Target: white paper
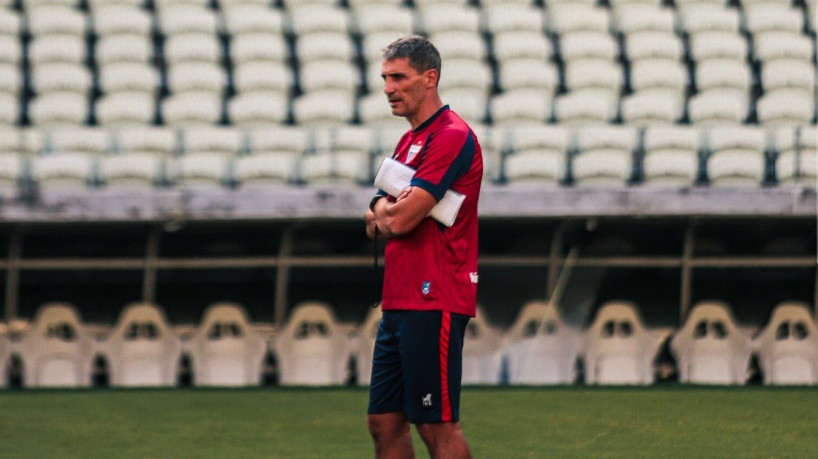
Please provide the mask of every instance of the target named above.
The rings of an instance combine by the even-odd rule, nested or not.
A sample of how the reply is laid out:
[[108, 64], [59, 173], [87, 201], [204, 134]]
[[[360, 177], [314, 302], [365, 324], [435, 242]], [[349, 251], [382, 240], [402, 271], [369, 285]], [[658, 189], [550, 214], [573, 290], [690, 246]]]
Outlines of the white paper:
[[[393, 196], [397, 196], [404, 189], [409, 186], [412, 179], [415, 173], [415, 170], [404, 164], [391, 158], [385, 158], [381, 164], [376, 175], [374, 183], [375, 186]], [[434, 206], [429, 215], [436, 220], [449, 228], [453, 225], [460, 207], [466, 196], [450, 189], [445, 194], [443, 198]]]

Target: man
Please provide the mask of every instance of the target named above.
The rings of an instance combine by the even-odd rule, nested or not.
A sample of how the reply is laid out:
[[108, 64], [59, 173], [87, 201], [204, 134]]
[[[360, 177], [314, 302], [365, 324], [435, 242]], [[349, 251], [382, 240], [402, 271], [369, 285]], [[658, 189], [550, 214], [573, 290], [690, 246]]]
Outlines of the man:
[[[414, 457], [410, 424], [414, 424], [433, 458], [467, 458], [472, 457], [459, 423], [459, 410], [463, 337], [468, 320], [475, 315], [477, 280], [477, 206], [483, 171], [481, 149], [470, 127], [442, 102], [437, 89], [441, 66], [439, 53], [431, 43], [419, 36], [409, 36], [396, 41], [384, 49], [382, 67], [385, 93], [393, 115], [404, 117], [411, 127], [398, 142], [393, 158], [416, 170], [410, 185], [394, 197], [380, 191], [372, 200], [365, 216], [367, 236], [387, 239], [382, 302], [383, 315], [375, 344], [367, 421], [378, 458]], [[450, 188], [466, 196], [453, 225], [448, 228], [427, 215]]]

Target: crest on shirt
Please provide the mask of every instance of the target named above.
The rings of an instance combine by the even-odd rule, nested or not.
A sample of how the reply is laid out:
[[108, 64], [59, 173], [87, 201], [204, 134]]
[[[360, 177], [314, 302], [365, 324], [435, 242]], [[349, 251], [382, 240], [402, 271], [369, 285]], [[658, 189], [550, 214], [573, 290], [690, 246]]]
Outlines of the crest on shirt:
[[423, 145], [422, 143], [422, 139], [415, 144], [411, 145], [408, 151], [408, 155], [405, 163], [408, 164], [412, 161], [417, 154], [421, 151]]

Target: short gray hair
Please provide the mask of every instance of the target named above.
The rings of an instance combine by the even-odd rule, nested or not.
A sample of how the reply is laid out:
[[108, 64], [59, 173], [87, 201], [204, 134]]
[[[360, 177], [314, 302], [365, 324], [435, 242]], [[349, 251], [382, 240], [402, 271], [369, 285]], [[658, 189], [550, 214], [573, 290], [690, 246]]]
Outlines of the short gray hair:
[[419, 73], [423, 73], [427, 70], [433, 69], [437, 71], [439, 76], [441, 69], [441, 58], [439, 53], [435, 46], [424, 37], [417, 35], [411, 35], [398, 39], [386, 47], [383, 52], [383, 60], [388, 61], [400, 58], [407, 58], [410, 66]]

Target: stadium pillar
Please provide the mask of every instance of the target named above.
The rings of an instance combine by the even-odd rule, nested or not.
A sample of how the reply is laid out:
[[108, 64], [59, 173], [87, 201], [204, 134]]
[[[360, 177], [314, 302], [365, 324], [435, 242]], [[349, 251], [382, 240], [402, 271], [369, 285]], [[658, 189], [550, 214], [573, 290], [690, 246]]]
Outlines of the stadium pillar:
[[5, 319], [7, 323], [16, 318], [18, 310], [19, 266], [22, 244], [22, 236], [23, 230], [21, 226], [16, 226], [12, 231], [8, 256], [7, 261], [6, 277], [5, 314]]
[[693, 272], [692, 271], [692, 260], [695, 236], [695, 232], [696, 220], [691, 219], [687, 226], [685, 236], [681, 264], [681, 280], [680, 303], [679, 318], [680, 324], [684, 323], [692, 300], [692, 292], [691, 294]]
[[156, 264], [158, 256], [159, 240], [162, 229], [161, 225], [155, 225], [150, 232], [148, 238], [144, 267], [142, 301], [152, 303], [154, 303], [156, 294]]
[[283, 234], [279, 254], [276, 273], [276, 279], [274, 305], [274, 322], [277, 327], [283, 324], [286, 318], [289, 276], [289, 265], [294, 243], [294, 235], [298, 224], [286, 228]]

